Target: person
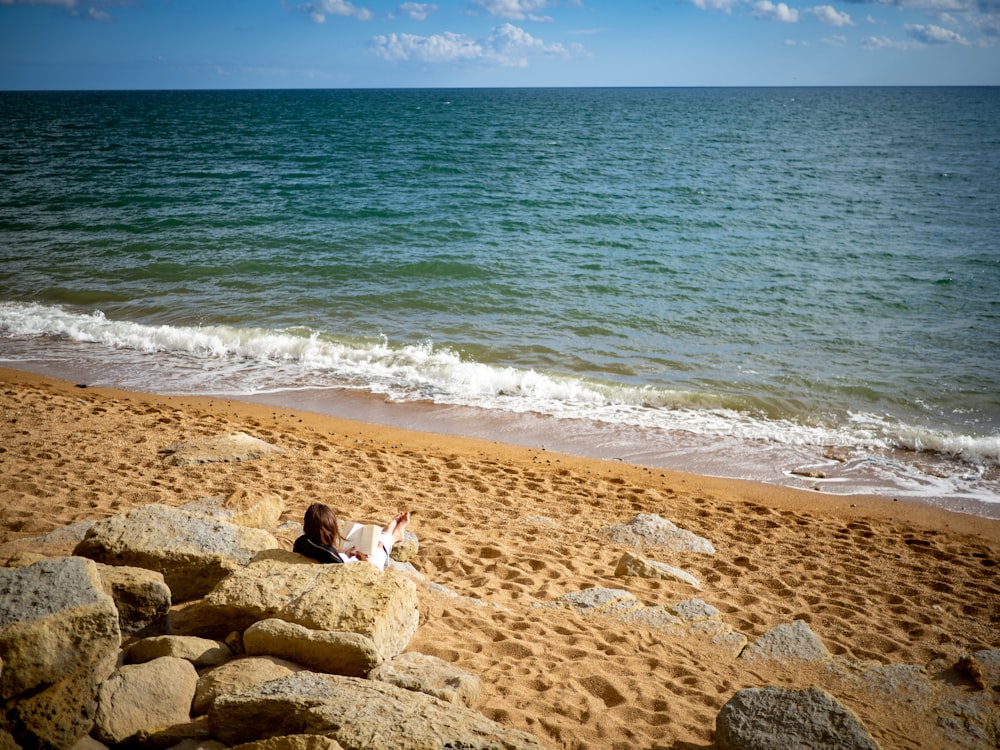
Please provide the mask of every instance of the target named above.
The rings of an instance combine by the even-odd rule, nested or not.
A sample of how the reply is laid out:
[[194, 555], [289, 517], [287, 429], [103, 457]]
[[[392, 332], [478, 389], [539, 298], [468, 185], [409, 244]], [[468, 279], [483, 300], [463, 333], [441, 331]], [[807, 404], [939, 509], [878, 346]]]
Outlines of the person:
[[384, 526], [379, 538], [379, 547], [371, 557], [355, 549], [341, 550], [344, 541], [340, 533], [336, 512], [326, 504], [312, 503], [305, 512], [302, 535], [297, 538], [293, 546], [293, 551], [324, 563], [347, 563], [361, 561], [366, 561], [381, 569], [385, 567], [394, 544], [402, 541], [405, 529], [410, 519], [410, 511], [400, 512]]

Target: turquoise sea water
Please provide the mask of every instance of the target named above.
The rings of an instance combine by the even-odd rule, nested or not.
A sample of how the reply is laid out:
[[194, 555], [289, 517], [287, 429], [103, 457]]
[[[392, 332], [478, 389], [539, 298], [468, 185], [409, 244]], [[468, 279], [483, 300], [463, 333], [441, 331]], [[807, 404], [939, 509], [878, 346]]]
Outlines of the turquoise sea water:
[[[788, 89], [784, 88], [0, 93], [0, 363], [101, 384], [158, 392], [228, 394], [598, 455], [839, 492], [879, 492], [1000, 516], [1000, 88]], [[822, 471], [826, 478], [805, 478], [794, 470]]]

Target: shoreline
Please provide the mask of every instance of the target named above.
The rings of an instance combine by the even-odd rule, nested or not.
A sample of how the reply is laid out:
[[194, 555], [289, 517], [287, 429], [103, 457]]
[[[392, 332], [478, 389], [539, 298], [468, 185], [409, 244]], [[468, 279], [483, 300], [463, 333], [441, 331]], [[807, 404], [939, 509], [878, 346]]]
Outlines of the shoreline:
[[[882, 498], [842, 497], [739, 480], [727, 480], [474, 439], [388, 427], [267, 405], [201, 396], [163, 396], [76, 385], [28, 372], [0, 368], [0, 560], [24, 551], [69, 555], [76, 542], [54, 535], [43, 545], [38, 538], [51, 531], [155, 502], [177, 506], [205, 497], [277, 495], [283, 503], [282, 521], [299, 523], [310, 502], [329, 502], [351, 519], [383, 522], [399, 509], [417, 510], [410, 528], [420, 541], [414, 567], [434, 588], [419, 590], [420, 627], [408, 649], [443, 659], [480, 677], [483, 687], [478, 709], [495, 722], [529, 732], [551, 749], [710, 747], [716, 714], [737, 689], [757, 686], [822, 687], [857, 714], [883, 748], [944, 750], [955, 745], [921, 704], [869, 695], [851, 681], [866, 664], [914, 665], [927, 675], [943, 674], [964, 654], [1000, 647], [996, 613], [1000, 612], [1000, 521]], [[753, 641], [775, 627], [802, 619], [831, 652], [831, 661], [814, 664], [747, 663], [697, 637], [682, 637], [553, 606], [561, 597], [594, 587], [625, 589], [647, 607], [665, 607], [695, 598], [718, 610], [723, 624]], [[642, 556], [683, 569], [701, 584], [614, 573], [626, 548], [601, 536], [601, 528], [630, 521], [638, 514], [656, 514], [713, 543], [715, 554], [694, 554], [645, 547]], [[244, 461], [174, 466], [163, 461], [164, 450], [181, 441], [209, 439], [241, 431], [278, 446], [284, 453]]]
[[[920, 501], [892, 499], [880, 494], [840, 494], [810, 490], [755, 480], [713, 476], [692, 471], [633, 463], [617, 458], [589, 456], [458, 433], [421, 429], [427, 422], [418, 416], [413, 425], [405, 426], [368, 421], [357, 416], [346, 417], [289, 405], [288, 400], [265, 397], [234, 398], [204, 395], [167, 395], [126, 390], [103, 386], [84, 386], [36, 372], [0, 366], [0, 382], [21, 385], [45, 385], [66, 394], [97, 394], [103, 397], [142, 403], [148, 401], [179, 407], [191, 405], [210, 410], [221, 409], [240, 419], [260, 420], [275, 417], [277, 408], [314, 430], [332, 430], [355, 433], [369, 440], [409, 442], [424, 448], [458, 450], [469, 453], [481, 453], [488, 450], [500, 457], [535, 461], [539, 455], [580, 468], [588, 469], [595, 465], [636, 476], [656, 474], [669, 481], [689, 485], [691, 489], [741, 497], [745, 501], [764, 503], [776, 509], [826, 513], [848, 517], [867, 516], [884, 519], [901, 517], [927, 528], [945, 528], [978, 535], [991, 528], [995, 530], [993, 538], [1000, 542], [1000, 519], [929, 505]], [[355, 412], [373, 405], [384, 407], [378, 411], [383, 415], [397, 406], [384, 404], [374, 397], [361, 395], [353, 408]]]

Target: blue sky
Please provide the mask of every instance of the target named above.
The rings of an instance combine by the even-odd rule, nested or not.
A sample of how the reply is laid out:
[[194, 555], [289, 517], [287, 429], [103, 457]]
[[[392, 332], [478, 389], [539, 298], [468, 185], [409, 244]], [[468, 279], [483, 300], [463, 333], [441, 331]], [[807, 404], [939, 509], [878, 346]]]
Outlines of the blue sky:
[[357, 0], [0, 0], [0, 89], [455, 87], [461, 86], [968, 85], [1000, 85], [1000, 0], [626, 0], [438, 0], [431, 2]]

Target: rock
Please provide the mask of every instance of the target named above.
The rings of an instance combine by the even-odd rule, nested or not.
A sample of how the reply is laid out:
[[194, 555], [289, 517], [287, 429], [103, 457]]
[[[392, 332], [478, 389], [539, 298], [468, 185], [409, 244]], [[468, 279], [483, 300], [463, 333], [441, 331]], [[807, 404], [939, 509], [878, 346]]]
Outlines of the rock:
[[419, 551], [419, 541], [417, 536], [412, 532], [404, 529], [403, 539], [394, 545], [390, 554], [391, 559], [401, 563], [411, 562], [417, 555]]
[[691, 552], [707, 554], [715, 554], [715, 548], [709, 541], [677, 526], [670, 521], [655, 514], [638, 514], [633, 520], [625, 524], [610, 525], [600, 529], [598, 533], [615, 543], [640, 549], [648, 547], [657, 547], [679, 552]]
[[227, 622], [230, 628], [245, 629], [258, 620], [275, 618], [298, 624], [310, 629], [358, 633], [372, 640], [383, 659], [390, 659], [404, 650], [415, 633], [419, 622], [416, 585], [404, 575], [391, 570], [382, 571], [366, 563], [322, 565], [284, 550], [273, 550], [256, 557], [249, 565], [231, 574], [206, 596], [199, 616], [212, 623]]
[[123, 635], [165, 632], [168, 626], [168, 614], [172, 603], [170, 590], [161, 573], [143, 568], [127, 566], [115, 566], [99, 564], [98, 569], [106, 592], [112, 596], [119, 614], [119, 625]]
[[557, 600], [561, 604], [577, 611], [589, 613], [595, 613], [615, 607], [620, 607], [622, 603], [627, 603], [631, 606], [641, 606], [636, 597], [626, 590], [600, 587], [593, 587], [577, 592], [571, 592], [564, 595]]
[[405, 690], [380, 682], [304, 671], [237, 693], [217, 697], [208, 717], [214, 738], [230, 746], [281, 735], [308, 733], [332, 737], [346, 749], [375, 748], [382, 750], [444, 750], [449, 747], [470, 750], [534, 750], [542, 747], [534, 737], [523, 732], [504, 728], [473, 710], [444, 702], [422, 693]]
[[301, 734], [281, 736], [239, 745], [231, 750], [345, 750], [336, 740], [320, 735], [312, 735]]
[[827, 693], [817, 688], [797, 690], [774, 687], [740, 689], [724, 706], [716, 718], [715, 744], [722, 750], [878, 750], [878, 746], [857, 717]]
[[168, 750], [184, 742], [204, 743], [213, 742], [209, 730], [207, 719], [203, 716], [199, 718], [171, 725], [155, 730], [141, 730], [129, 744], [134, 747], [143, 750]]
[[215, 699], [222, 694], [239, 691], [259, 684], [295, 673], [304, 669], [301, 665], [272, 656], [256, 656], [236, 659], [207, 671], [199, 678], [192, 706], [192, 714], [199, 715], [207, 713]]
[[229, 495], [205, 498], [180, 506], [183, 510], [243, 526], [271, 530], [280, 524], [280, 517], [286, 507], [280, 497], [270, 494], [255, 493], [242, 487]]
[[278, 547], [278, 541], [267, 532], [216, 520], [167, 506], [152, 504], [134, 508], [123, 514], [98, 521], [88, 531], [84, 539], [75, 550], [76, 554], [110, 565], [128, 565], [161, 572], [175, 603], [203, 596], [219, 581], [231, 571], [243, 566], [259, 551]]
[[233, 658], [234, 653], [224, 642], [192, 636], [163, 635], [139, 640], [131, 644], [124, 652], [124, 660], [126, 664], [145, 663], [164, 656], [172, 656], [190, 661], [195, 667], [206, 667], [219, 665]]
[[171, 750], [227, 750], [227, 746], [214, 740], [200, 740], [186, 739], [168, 749]]
[[701, 588], [700, 581], [694, 576], [681, 569], [659, 562], [646, 560], [630, 553], [626, 552], [619, 561], [614, 575], [620, 577], [631, 576], [656, 579], [675, 580], [688, 584], [697, 589]]
[[404, 689], [425, 693], [446, 702], [473, 708], [479, 700], [481, 686], [479, 678], [437, 657], [413, 652], [407, 652], [376, 668], [369, 674], [369, 679], [382, 681]]
[[108, 750], [107, 746], [88, 735], [79, 740], [70, 750]]
[[790, 663], [826, 661], [831, 658], [831, 654], [803, 620], [796, 620], [791, 624], [783, 624], [769, 630], [745, 649], [741, 657], [746, 661], [769, 660]]
[[243, 634], [244, 647], [249, 655], [271, 655], [298, 663], [315, 671], [350, 676], [363, 677], [384, 661], [372, 640], [363, 635], [352, 632], [315, 630], [293, 623], [278, 619], [261, 620], [250, 627]]
[[142, 733], [148, 733], [177, 724], [184, 724], [190, 721], [190, 709], [198, 678], [195, 667], [187, 660], [167, 656], [142, 664], [122, 666], [99, 687], [98, 706], [92, 734], [101, 741], [110, 745], [120, 744]]
[[242, 432], [237, 432], [232, 434], [216, 438], [179, 442], [161, 451], [165, 454], [164, 463], [175, 466], [219, 462], [234, 462], [251, 460], [270, 455], [281, 454], [285, 451], [278, 447]]
[[96, 564], [82, 558], [69, 557], [41, 561], [22, 568], [0, 569], [0, 698], [5, 706], [0, 721], [0, 746], [5, 746], [3, 734], [22, 747], [69, 748], [89, 732], [93, 724], [98, 685], [114, 671], [121, 640], [118, 614], [111, 597], [105, 592]]

